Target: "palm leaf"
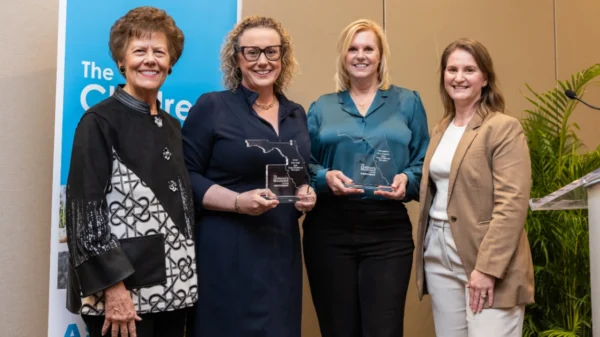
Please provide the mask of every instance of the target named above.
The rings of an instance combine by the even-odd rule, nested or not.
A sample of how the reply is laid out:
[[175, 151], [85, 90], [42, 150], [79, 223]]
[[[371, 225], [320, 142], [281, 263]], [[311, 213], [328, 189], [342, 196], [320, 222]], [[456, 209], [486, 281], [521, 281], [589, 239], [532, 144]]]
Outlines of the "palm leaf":
[[[523, 336], [570, 337], [591, 336], [591, 310], [589, 268], [589, 243], [587, 214], [585, 210], [542, 212], [529, 212], [526, 225], [534, 263], [535, 291], [536, 303], [528, 307], [523, 329]], [[573, 90], [579, 97], [583, 96], [586, 88], [600, 73], [600, 63], [571, 76], [570, 80], [557, 82], [555, 87], [540, 94], [527, 84], [530, 95], [527, 99], [531, 104], [522, 123], [529, 144], [532, 166], [532, 197], [542, 197], [588, 173], [600, 166], [600, 147], [588, 153], [584, 152], [585, 146], [576, 133], [580, 128], [577, 124], [570, 122], [570, 118], [578, 105], [577, 101], [568, 99], [564, 94], [564, 90]]]

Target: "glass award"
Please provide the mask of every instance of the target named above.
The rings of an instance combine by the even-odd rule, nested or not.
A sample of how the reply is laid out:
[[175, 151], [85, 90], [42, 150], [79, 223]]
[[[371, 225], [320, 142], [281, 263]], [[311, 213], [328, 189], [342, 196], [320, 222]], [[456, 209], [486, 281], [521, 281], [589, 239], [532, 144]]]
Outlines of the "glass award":
[[308, 184], [309, 178], [308, 172], [304, 161], [297, 148], [297, 143], [293, 140], [285, 142], [271, 142], [267, 140], [246, 140], [246, 147], [259, 147], [264, 155], [274, 151], [283, 158], [284, 163], [279, 163], [267, 164], [265, 168], [265, 177], [266, 179], [265, 188], [270, 190], [275, 195], [277, 200], [281, 203], [294, 203], [302, 199], [297, 196], [298, 189], [303, 185]]
[[393, 180], [397, 173], [397, 169], [393, 160], [392, 153], [386, 138], [384, 135], [371, 137], [351, 136], [338, 132], [338, 136], [343, 137], [348, 137], [353, 143], [350, 150], [345, 151], [346, 161], [353, 163], [352, 168], [352, 172], [343, 172], [346, 176], [352, 179], [352, 184], [344, 184], [348, 188], [354, 188], [366, 190], [379, 190], [391, 192]]

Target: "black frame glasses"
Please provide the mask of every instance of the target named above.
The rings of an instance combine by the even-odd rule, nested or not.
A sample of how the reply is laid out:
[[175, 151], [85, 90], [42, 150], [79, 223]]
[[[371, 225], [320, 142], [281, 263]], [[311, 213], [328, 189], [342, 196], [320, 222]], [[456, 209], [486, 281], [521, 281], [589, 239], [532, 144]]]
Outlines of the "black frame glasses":
[[[256, 46], [241, 46], [237, 49], [242, 55], [246, 61], [251, 62], [255, 62], [259, 60], [261, 54], [264, 54], [268, 61], [276, 61], [280, 59], [281, 58], [283, 54], [283, 50], [282, 45], [274, 45], [272, 46], [267, 46], [264, 48], [260, 48]], [[259, 52], [256, 57], [257, 58], [250, 58], [246, 55], [245, 51], [248, 49], [258, 50]], [[268, 53], [266, 52], [270, 49], [274, 49], [272, 48], [276, 48], [279, 52], [276, 57], [269, 57]]]

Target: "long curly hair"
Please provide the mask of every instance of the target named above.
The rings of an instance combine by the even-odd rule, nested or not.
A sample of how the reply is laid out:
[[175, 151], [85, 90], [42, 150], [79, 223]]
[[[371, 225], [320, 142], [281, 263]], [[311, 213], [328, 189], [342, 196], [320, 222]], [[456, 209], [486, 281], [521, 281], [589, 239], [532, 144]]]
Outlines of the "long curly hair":
[[282, 27], [281, 23], [270, 17], [255, 16], [251, 16], [245, 18], [235, 26], [233, 30], [226, 37], [225, 42], [221, 50], [221, 69], [223, 73], [223, 83], [228, 89], [233, 90], [239, 87], [242, 81], [242, 74], [238, 62], [237, 53], [239, 50], [239, 38], [247, 29], [256, 28], [269, 28], [275, 30], [279, 35], [281, 39], [282, 50], [281, 63], [281, 72], [274, 84], [274, 91], [281, 94], [287, 87], [296, 73], [297, 67], [297, 62], [295, 58], [291, 39], [286, 30]]

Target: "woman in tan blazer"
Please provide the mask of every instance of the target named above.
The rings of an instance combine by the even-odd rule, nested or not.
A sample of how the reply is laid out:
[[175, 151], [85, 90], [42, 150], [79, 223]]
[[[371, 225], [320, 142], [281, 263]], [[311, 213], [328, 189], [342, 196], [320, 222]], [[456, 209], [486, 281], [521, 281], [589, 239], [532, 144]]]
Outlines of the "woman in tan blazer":
[[525, 305], [534, 301], [534, 283], [532, 259], [524, 224], [527, 213], [531, 182], [530, 158], [525, 136], [518, 120], [504, 114], [504, 99], [497, 85], [491, 58], [485, 47], [475, 40], [460, 39], [450, 44], [443, 52], [440, 70], [440, 91], [445, 110], [444, 117], [434, 129], [424, 162], [420, 191], [420, 217], [416, 245], [416, 277], [420, 298], [427, 292], [431, 295], [435, 329], [438, 337], [521, 336]]

